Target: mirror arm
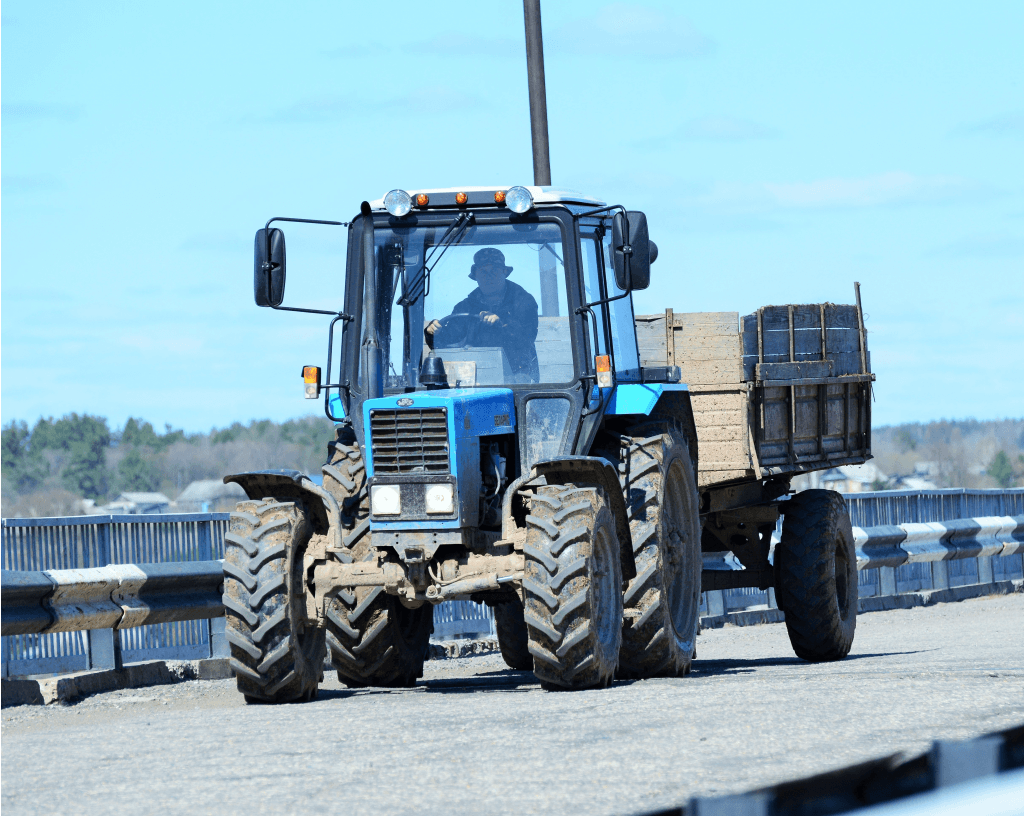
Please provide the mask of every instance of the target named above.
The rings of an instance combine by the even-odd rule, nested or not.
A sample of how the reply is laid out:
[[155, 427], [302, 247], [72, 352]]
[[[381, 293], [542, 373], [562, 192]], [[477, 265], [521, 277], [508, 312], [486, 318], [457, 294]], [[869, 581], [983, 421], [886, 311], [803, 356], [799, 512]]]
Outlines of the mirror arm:
[[[265, 257], [270, 258], [270, 225], [275, 221], [290, 221], [297, 224], [326, 224], [330, 226], [348, 226], [350, 221], [323, 221], [312, 218], [286, 218], [282, 216], [275, 216], [269, 220], [263, 228], [264, 236], [266, 243], [266, 252]], [[337, 314], [343, 321], [352, 319], [351, 315], [340, 311], [327, 311], [323, 309], [301, 309], [295, 306], [275, 306], [271, 304], [269, 308], [281, 311], [300, 311], [306, 314]], [[270, 275], [266, 275], [266, 299], [268, 304], [272, 299], [270, 295], [271, 288]], [[263, 261], [263, 268], [269, 271], [274, 265], [272, 261]]]

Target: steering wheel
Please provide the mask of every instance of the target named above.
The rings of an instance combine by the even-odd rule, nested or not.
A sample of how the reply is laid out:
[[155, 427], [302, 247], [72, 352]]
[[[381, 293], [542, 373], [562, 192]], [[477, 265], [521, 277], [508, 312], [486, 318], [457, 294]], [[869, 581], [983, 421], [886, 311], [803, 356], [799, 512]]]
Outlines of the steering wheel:
[[473, 328], [482, 322], [480, 314], [462, 313], [456, 313], [440, 319], [439, 326], [434, 333], [434, 348], [449, 348], [466, 347]]

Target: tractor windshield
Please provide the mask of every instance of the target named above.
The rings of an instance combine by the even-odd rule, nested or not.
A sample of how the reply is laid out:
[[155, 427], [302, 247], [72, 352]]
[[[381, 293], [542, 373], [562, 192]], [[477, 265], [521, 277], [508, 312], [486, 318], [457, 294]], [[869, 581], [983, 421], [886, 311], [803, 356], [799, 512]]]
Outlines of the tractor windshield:
[[442, 359], [450, 387], [494, 386], [533, 383], [566, 383], [575, 379], [567, 302], [562, 227], [556, 222], [477, 224], [469, 215], [451, 216], [433, 226], [381, 224], [375, 225], [375, 262], [378, 299], [378, 334], [385, 364], [385, 388], [399, 390], [417, 386], [422, 359], [432, 350]]

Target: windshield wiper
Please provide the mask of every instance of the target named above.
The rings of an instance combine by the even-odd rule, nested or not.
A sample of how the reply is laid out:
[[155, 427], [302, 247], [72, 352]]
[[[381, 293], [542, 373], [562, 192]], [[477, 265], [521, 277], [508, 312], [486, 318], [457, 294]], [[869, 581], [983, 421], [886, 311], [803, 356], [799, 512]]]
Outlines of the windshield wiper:
[[429, 255], [425, 255], [423, 263], [397, 303], [404, 307], [410, 306], [421, 297], [429, 293], [430, 274], [432, 270], [441, 259], [448, 248], [458, 240], [468, 227], [474, 218], [473, 213], [461, 212], [449, 225], [439, 242], [431, 248]]

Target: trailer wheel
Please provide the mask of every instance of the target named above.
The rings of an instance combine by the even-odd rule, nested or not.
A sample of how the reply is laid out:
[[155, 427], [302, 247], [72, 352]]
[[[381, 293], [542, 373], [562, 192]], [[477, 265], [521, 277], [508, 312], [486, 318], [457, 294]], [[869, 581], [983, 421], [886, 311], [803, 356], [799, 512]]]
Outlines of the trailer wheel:
[[524, 615], [524, 608], [521, 602], [517, 599], [494, 606], [495, 627], [499, 646], [503, 660], [512, 670], [529, 671], [533, 669], [533, 659], [528, 646], [529, 637]]
[[528, 648], [534, 659], [534, 672], [545, 688], [579, 689], [608, 686], [618, 665], [621, 640], [622, 596], [621, 564], [615, 523], [603, 488], [570, 485], [539, 486], [530, 499], [530, 511], [526, 518], [528, 534], [524, 550], [526, 561], [523, 585], [526, 591], [525, 620], [528, 633]]
[[623, 638], [619, 676], [629, 678], [688, 675], [694, 656], [699, 623], [702, 562], [700, 540], [699, 500], [693, 464], [685, 438], [671, 423], [647, 423], [632, 429], [628, 452], [620, 459], [637, 574], [624, 592]]
[[784, 516], [781, 539], [775, 549], [774, 562], [775, 588], [778, 605], [784, 613], [790, 641], [798, 657], [813, 662], [841, 660], [849, 653], [854, 638], [858, 603], [858, 579], [855, 548], [850, 518], [843, 496], [831, 490], [806, 490], [795, 495], [780, 506]]
[[223, 602], [226, 616], [226, 636], [231, 652], [231, 666], [235, 674], [238, 688], [248, 702], [282, 703], [315, 699], [323, 673], [325, 654], [325, 635], [323, 629], [305, 622], [305, 593], [302, 578], [302, 556], [311, 533], [305, 510], [300, 504], [265, 498], [260, 501], [243, 501], [231, 515], [225, 545]]

